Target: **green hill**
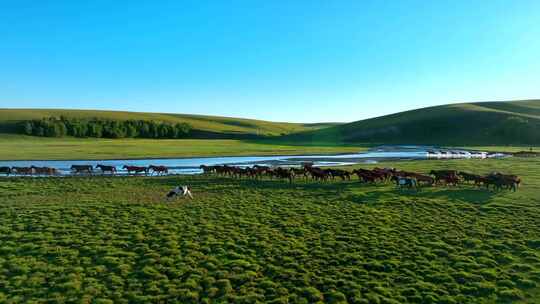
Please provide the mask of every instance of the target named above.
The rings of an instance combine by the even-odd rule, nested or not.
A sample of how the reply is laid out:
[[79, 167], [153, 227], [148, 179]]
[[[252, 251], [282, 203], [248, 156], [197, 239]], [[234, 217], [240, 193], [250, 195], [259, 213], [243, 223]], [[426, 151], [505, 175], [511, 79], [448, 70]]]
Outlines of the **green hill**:
[[297, 140], [317, 142], [356, 143], [362, 142], [381, 143], [436, 144], [461, 145], [540, 144], [540, 100], [529, 100], [525, 101], [487, 102], [452, 104], [418, 109], [349, 123], [318, 130], [309, 130], [283, 137], [288, 140]]
[[13, 133], [18, 122], [35, 119], [41, 119], [47, 117], [58, 117], [63, 116], [69, 118], [96, 118], [112, 120], [142, 120], [172, 123], [188, 123], [192, 128], [192, 137], [205, 138], [233, 138], [275, 136], [317, 129], [337, 125], [333, 123], [300, 124], [294, 123], [273, 122], [258, 120], [225, 117], [179, 114], [157, 113], [149, 113], [117, 111], [76, 110], [54, 109], [0, 109], [0, 132], [9, 133]]

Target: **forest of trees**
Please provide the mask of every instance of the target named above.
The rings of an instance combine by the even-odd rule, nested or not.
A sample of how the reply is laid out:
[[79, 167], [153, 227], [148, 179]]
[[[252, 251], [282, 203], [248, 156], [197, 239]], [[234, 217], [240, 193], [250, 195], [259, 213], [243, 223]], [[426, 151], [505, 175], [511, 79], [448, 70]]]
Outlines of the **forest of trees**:
[[130, 120], [122, 121], [98, 119], [99, 118], [87, 119], [80, 119], [60, 117], [60, 118], [51, 117], [38, 120], [32, 120], [21, 122], [20, 132], [27, 135], [50, 137], [61, 137], [66, 136], [83, 137], [106, 138], [161, 138], [165, 139], [184, 138], [189, 135], [191, 128], [190, 124], [184, 123], [170, 124], [151, 121], [137, 120]]

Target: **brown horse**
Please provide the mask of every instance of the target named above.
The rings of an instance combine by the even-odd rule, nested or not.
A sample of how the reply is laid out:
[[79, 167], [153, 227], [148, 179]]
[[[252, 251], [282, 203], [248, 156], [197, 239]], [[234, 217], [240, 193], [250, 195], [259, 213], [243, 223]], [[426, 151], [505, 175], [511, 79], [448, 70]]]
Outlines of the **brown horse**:
[[49, 167], [41, 167], [31, 166], [31, 167], [37, 175], [57, 175], [58, 173], [57, 169]]
[[353, 170], [352, 173], [357, 175], [359, 180], [366, 183], [368, 182], [373, 183], [375, 183], [377, 179], [371, 172], [372, 171], [361, 169], [355, 169], [357, 170]]
[[165, 166], [158, 166], [150, 165], [148, 169], [148, 170], [152, 170], [152, 174], [154, 173], [158, 173], [156, 174], [160, 175], [168, 174], [168, 168]]
[[326, 171], [322, 169], [315, 167], [314, 167], [308, 166], [310, 167], [305, 167], [311, 175], [313, 179], [321, 181], [327, 181], [330, 176], [330, 174]]
[[148, 168], [146, 167], [138, 166], [134, 166], [124, 165], [122, 168], [126, 170], [127, 170], [128, 174], [131, 174], [132, 172], [135, 174], [137, 174], [143, 172], [144, 172], [146, 176], [148, 173]]
[[23, 175], [32, 175], [34, 171], [32, 167], [12, 167], [11, 170], [12, 173]]

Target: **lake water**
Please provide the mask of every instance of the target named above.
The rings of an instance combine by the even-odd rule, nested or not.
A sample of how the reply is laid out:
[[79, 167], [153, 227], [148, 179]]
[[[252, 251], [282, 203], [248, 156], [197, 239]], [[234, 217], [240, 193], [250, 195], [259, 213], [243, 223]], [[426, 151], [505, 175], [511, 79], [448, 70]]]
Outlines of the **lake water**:
[[70, 165], [90, 165], [94, 167], [98, 164], [117, 166], [119, 175], [128, 173], [120, 168], [124, 165], [144, 166], [155, 165], [160, 165], [169, 167], [169, 174], [193, 174], [202, 173], [198, 166], [205, 165], [218, 165], [251, 166], [255, 165], [274, 166], [299, 166], [304, 162], [313, 162], [315, 166], [338, 166], [362, 163], [375, 163], [385, 160], [417, 160], [439, 158], [472, 158], [503, 157], [503, 154], [488, 154], [484, 152], [442, 149], [433, 147], [417, 146], [382, 146], [363, 152], [350, 154], [328, 155], [279, 156], [250, 156], [228, 157], [208, 157], [153, 159], [119, 160], [42, 160], [0, 161], [0, 166], [10, 166], [27, 167], [31, 166], [44, 167], [52, 167], [58, 169], [61, 175], [71, 175]]

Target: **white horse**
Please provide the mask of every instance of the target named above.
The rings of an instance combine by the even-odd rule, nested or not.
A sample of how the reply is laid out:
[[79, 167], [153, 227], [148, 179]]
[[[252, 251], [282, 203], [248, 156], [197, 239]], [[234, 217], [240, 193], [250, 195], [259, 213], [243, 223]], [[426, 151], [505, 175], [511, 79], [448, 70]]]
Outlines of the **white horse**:
[[184, 197], [189, 197], [190, 199], [194, 199], [193, 198], [191, 191], [191, 187], [185, 185], [183, 186], [178, 186], [171, 190], [167, 193], [166, 198], [168, 200], [179, 197], [179, 196]]

